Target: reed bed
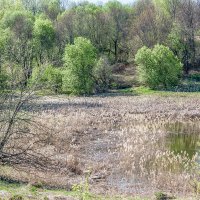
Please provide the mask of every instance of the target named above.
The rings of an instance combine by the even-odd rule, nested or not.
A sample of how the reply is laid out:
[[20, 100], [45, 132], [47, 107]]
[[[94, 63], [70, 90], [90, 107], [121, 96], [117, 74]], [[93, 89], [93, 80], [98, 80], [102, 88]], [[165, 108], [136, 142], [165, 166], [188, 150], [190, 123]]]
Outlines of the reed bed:
[[[148, 96], [132, 96], [100, 97], [41, 97], [23, 109], [31, 114], [33, 119], [47, 129], [46, 146], [40, 146], [40, 152], [50, 156], [59, 164], [59, 170], [52, 172], [48, 171], [44, 172], [26, 170], [22, 173], [14, 173], [13, 169], [4, 167], [4, 172], [0, 172], [9, 177], [13, 177], [30, 182], [40, 182], [53, 187], [62, 187], [70, 189], [73, 185], [84, 181], [86, 174], [90, 173], [89, 181], [91, 190], [97, 193], [112, 194], [110, 193], [136, 194], [148, 195], [158, 191], [164, 191], [186, 195], [196, 192], [194, 188], [194, 181], [199, 179], [199, 167], [197, 163], [198, 153], [189, 157], [186, 152], [177, 153], [170, 149], [168, 144], [167, 139], [171, 133], [188, 134], [194, 134], [198, 135], [200, 132], [200, 100], [199, 95], [195, 95], [186, 97], [177, 96], [171, 97], [164, 97], [153, 95]], [[33, 131], [37, 131], [33, 127], [29, 127]]]

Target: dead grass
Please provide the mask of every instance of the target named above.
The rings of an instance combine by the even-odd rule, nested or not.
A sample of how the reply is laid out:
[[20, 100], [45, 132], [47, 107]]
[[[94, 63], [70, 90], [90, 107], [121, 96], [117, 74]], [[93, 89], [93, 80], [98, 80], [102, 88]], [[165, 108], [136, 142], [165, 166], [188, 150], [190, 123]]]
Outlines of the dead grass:
[[87, 97], [83, 98], [73, 97], [67, 98], [63, 96], [57, 97], [42, 97], [35, 101], [29, 112], [35, 111], [33, 114], [35, 120], [41, 123], [48, 128], [48, 145], [40, 148], [40, 151], [50, 156], [61, 165], [57, 172], [40, 172], [32, 170], [16, 171], [11, 168], [7, 168], [0, 172], [0, 174], [12, 178], [23, 180], [27, 182], [41, 182], [46, 185], [51, 186], [62, 187], [70, 190], [73, 184], [81, 183], [85, 180], [85, 176], [90, 169], [91, 173], [89, 180], [90, 182], [90, 188], [94, 193], [101, 194], [128, 194], [135, 195], [150, 196], [156, 191], [166, 191], [175, 195], [180, 194], [184, 196], [191, 195], [193, 189], [190, 184], [195, 178], [199, 178], [194, 165], [196, 156], [191, 160], [185, 155], [176, 155], [167, 148], [163, 139], [169, 134], [164, 125], [177, 121], [182, 122], [189, 122], [200, 128], [200, 100], [199, 96], [185, 97], [178, 96], [168, 97], [163, 97], [151, 95], [138, 96], [94, 97]]

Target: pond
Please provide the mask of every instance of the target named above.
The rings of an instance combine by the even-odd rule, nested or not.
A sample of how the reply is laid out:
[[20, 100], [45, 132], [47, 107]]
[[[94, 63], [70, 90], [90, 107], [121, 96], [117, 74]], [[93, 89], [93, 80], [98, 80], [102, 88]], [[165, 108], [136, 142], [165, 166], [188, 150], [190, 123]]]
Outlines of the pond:
[[188, 123], [176, 122], [173, 124], [168, 124], [166, 127], [167, 130], [169, 134], [168, 134], [166, 142], [167, 146], [168, 147], [170, 151], [172, 151], [176, 154], [182, 154], [187, 153], [187, 155], [191, 160], [197, 153], [197, 161], [200, 165], [200, 127], [194, 123]]

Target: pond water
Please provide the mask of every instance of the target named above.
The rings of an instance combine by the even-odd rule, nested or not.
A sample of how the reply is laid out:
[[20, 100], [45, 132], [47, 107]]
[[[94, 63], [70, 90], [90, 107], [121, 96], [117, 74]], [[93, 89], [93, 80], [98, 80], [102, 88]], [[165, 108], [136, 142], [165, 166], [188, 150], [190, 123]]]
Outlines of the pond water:
[[198, 154], [197, 159], [197, 161], [200, 165], [200, 128], [198, 124], [193, 123], [189, 123], [176, 122], [176, 123], [167, 125], [166, 128], [169, 133], [167, 137], [167, 147], [168, 147], [170, 151], [172, 151], [176, 154], [183, 154], [184, 152], [187, 153], [188, 157], [191, 159], [196, 154]]

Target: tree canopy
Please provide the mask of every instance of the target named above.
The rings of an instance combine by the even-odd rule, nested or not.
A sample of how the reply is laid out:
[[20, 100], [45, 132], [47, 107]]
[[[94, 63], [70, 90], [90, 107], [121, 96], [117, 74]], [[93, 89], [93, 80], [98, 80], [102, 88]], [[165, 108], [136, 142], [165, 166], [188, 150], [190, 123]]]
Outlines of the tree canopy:
[[73, 93], [78, 94], [91, 94], [93, 90], [93, 80], [91, 77], [93, 73], [93, 69], [95, 64], [96, 58], [96, 50], [89, 40], [86, 39], [81, 37], [77, 37], [79, 38], [76, 38], [73, 45], [67, 45], [65, 49], [65, 54], [64, 59], [66, 67], [64, 80], [65, 82], [64, 87], [69, 90]]
[[[186, 75], [192, 70], [199, 70], [200, 62], [200, 25], [199, 21], [200, 11], [200, 5], [198, 0], [137, 0], [132, 4], [126, 5], [117, 1], [111, 1], [102, 5], [87, 2], [77, 3], [69, 3], [67, 6], [67, 1], [55, 0], [0, 0], [0, 66], [2, 71], [9, 75], [11, 66], [17, 71], [18, 77], [16, 81], [17, 85], [22, 84], [27, 85], [32, 76], [34, 69], [43, 66], [49, 65], [63, 73], [63, 69], [72, 69], [72, 65], [78, 67], [82, 61], [88, 67], [95, 68], [98, 64], [98, 60], [103, 57], [108, 61], [109, 65], [115, 65], [119, 63], [135, 66], [134, 58], [139, 49], [145, 46], [151, 49], [158, 44], [168, 47], [183, 65], [182, 73]], [[93, 54], [89, 51], [95, 47], [95, 59], [87, 57]], [[81, 42], [85, 43], [80, 45]]]

